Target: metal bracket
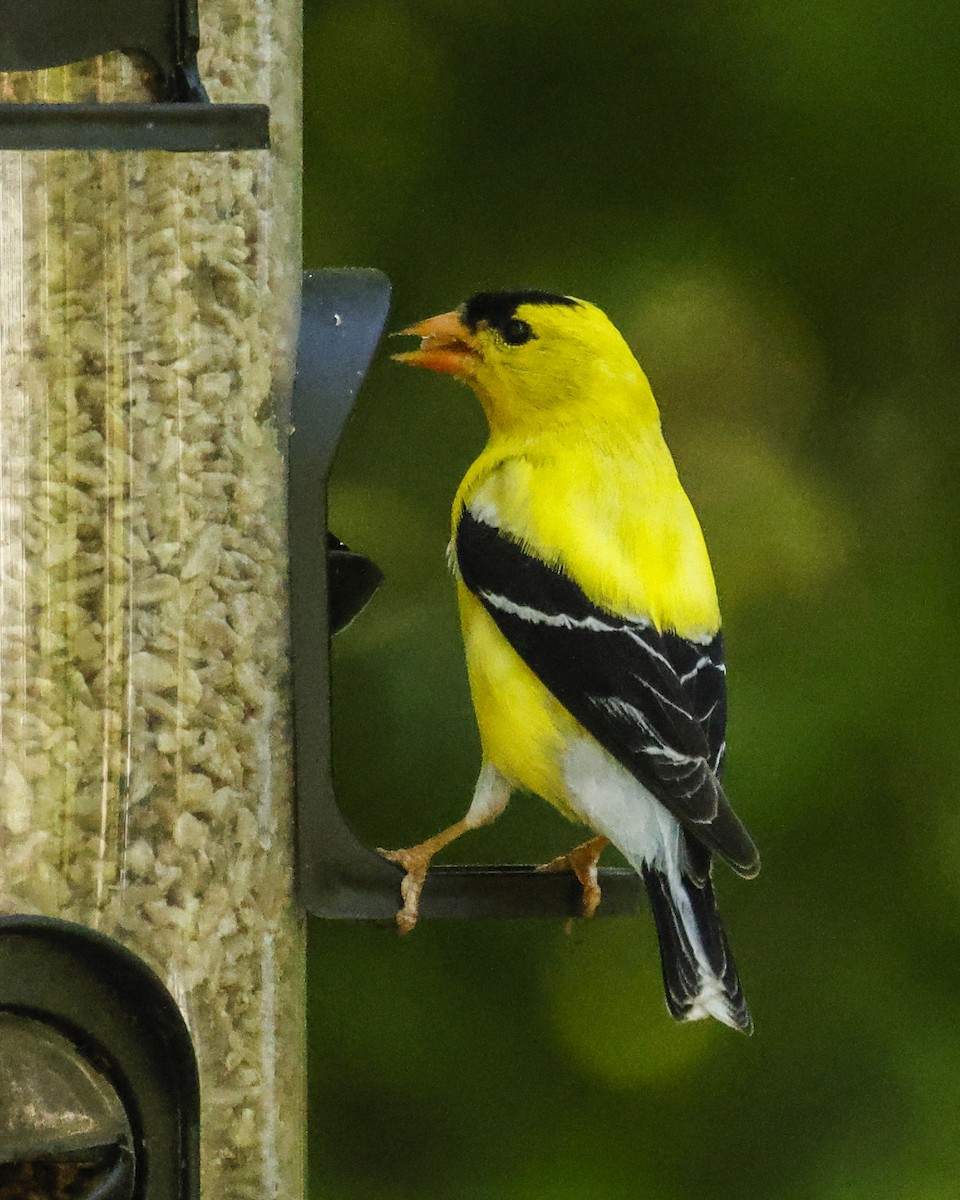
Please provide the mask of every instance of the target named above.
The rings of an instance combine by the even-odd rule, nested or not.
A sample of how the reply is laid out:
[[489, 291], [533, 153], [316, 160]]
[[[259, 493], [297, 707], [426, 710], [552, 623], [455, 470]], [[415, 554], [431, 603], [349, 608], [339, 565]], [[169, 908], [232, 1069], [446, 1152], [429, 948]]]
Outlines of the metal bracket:
[[34, 71], [72, 63], [117, 50], [148, 58], [157, 71], [156, 102], [144, 104], [0, 103], [0, 148], [17, 150], [208, 151], [267, 148], [269, 144], [269, 111], [266, 105], [210, 103], [198, 72], [199, 24], [196, 0], [145, 0], [135, 5], [126, 0], [16, 0], [0, 0], [0, 71]]
[[[327, 558], [327, 484], [334, 456], [386, 320], [390, 297], [388, 279], [374, 270], [305, 272], [289, 458], [289, 536], [300, 900], [316, 916], [346, 919], [389, 919], [397, 912], [402, 871], [356, 837], [337, 805], [331, 764], [330, 609], [327, 599], [330, 574]], [[479, 866], [433, 866], [423, 891], [420, 912], [426, 918], [576, 916], [580, 910], [581, 888], [571, 873], [537, 873], [532, 866]], [[633, 871], [614, 868], [599, 871], [603, 894], [600, 914], [617, 915], [638, 912], [642, 905], [642, 883]]]
[[327, 483], [335, 452], [387, 319], [391, 288], [385, 276], [374, 270], [305, 271], [289, 447], [289, 542], [299, 880], [300, 898], [307, 909], [317, 915], [369, 916], [381, 897], [396, 892], [396, 869], [354, 836], [339, 811], [334, 797], [331, 759], [330, 624], [327, 510]]

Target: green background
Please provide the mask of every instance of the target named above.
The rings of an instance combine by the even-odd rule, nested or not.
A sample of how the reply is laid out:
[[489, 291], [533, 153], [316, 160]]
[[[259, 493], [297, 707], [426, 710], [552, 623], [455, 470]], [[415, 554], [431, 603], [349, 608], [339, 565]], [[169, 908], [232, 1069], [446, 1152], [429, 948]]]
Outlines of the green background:
[[[425, 923], [402, 943], [384, 926], [313, 923], [310, 962], [312, 1195], [330, 1200], [429, 1197], [445, 1200], [776, 1198], [954, 1200], [960, 1176], [960, 810], [958, 806], [958, 303], [960, 122], [958, 19], [953, 4], [793, 0], [645, 5], [634, 0], [312, 0], [307, 10], [305, 262], [380, 266], [395, 283], [392, 328], [452, 307], [480, 288], [534, 286], [581, 295], [602, 305], [629, 339], [651, 379], [682, 476], [702, 518], [720, 586], [731, 670], [729, 792], [764, 853], [764, 872], [749, 884], [718, 867], [720, 899], [758, 1029], [749, 1040], [711, 1022], [677, 1027], [664, 1010], [654, 936], [648, 918], [598, 920], [566, 937], [559, 922]], [[362, 618], [336, 640], [336, 764], [341, 804], [372, 844], [409, 845], [463, 814], [479, 762], [451, 583], [444, 566], [450, 497], [485, 434], [474, 397], [446, 380], [401, 369], [380, 353], [341, 450], [332, 491], [334, 530], [383, 566], [388, 581]], [[578, 835], [536, 799], [519, 798], [496, 826], [457, 843], [446, 861], [535, 861], [568, 849]]]

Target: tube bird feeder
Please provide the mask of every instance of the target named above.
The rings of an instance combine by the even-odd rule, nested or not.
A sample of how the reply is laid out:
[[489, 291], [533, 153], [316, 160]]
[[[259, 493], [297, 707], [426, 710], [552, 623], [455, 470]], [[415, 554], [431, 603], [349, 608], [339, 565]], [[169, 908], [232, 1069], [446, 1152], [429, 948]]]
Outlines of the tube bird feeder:
[[0, 386], [0, 1191], [56, 1178], [63, 1194], [250, 1200], [302, 1198], [305, 1101], [304, 914], [294, 895], [294, 823], [288, 642], [285, 461], [300, 289], [300, 0], [205, 0], [199, 12], [186, 0], [137, 4], [4, 4], [0, 14]]

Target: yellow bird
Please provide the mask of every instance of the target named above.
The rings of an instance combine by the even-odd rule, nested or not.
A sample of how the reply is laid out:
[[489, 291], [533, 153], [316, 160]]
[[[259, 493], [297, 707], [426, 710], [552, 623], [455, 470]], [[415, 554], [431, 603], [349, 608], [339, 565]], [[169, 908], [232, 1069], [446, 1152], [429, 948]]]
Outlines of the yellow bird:
[[600, 899], [596, 861], [611, 842], [645, 881], [657, 929], [667, 1006], [680, 1021], [712, 1017], [749, 1033], [752, 1022], [714, 899], [710, 862], [717, 853], [745, 878], [759, 871], [758, 851], [727, 799], [720, 781], [725, 750], [726, 684], [720, 616], [714, 580], [700, 525], [678, 478], [648, 381], [622, 336], [598, 307], [573, 297], [527, 291], [479, 293], [459, 308], [405, 329], [422, 340], [419, 349], [395, 356], [402, 362], [450, 375], [472, 386], [489, 421], [490, 441], [468, 471], [454, 499], [449, 559], [456, 577], [469, 678], [484, 759], [466, 817], [416, 847], [384, 853], [405, 868], [398, 925], [404, 933], [416, 924], [420, 894], [431, 858], [456, 837], [499, 816], [515, 789], [529, 789], [597, 835], [545, 868], [572, 869], [583, 885], [583, 914], [591, 916]]

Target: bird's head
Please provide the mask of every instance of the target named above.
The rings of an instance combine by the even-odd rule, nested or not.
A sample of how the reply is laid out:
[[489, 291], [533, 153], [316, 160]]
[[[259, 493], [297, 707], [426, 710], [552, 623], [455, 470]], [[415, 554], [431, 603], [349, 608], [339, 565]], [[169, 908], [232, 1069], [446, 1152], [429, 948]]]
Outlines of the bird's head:
[[600, 309], [584, 300], [538, 291], [480, 292], [455, 310], [418, 323], [401, 332], [421, 338], [420, 348], [393, 356], [397, 361], [451, 375], [470, 385], [478, 395], [493, 432], [513, 432], [569, 420], [588, 422], [592, 414], [603, 421], [620, 414], [630, 421], [660, 421], [645, 375], [620, 333]]

